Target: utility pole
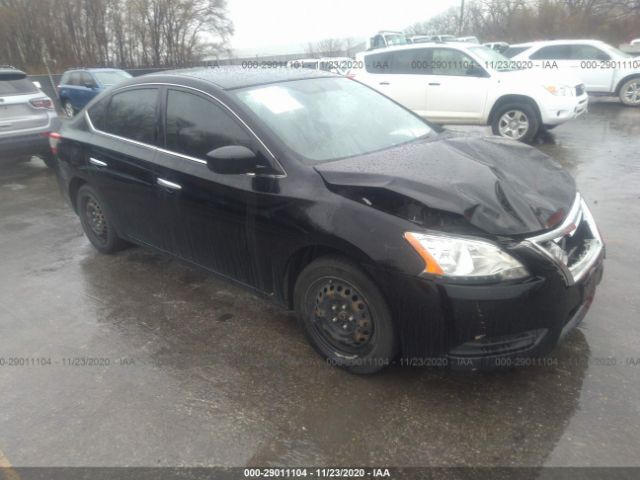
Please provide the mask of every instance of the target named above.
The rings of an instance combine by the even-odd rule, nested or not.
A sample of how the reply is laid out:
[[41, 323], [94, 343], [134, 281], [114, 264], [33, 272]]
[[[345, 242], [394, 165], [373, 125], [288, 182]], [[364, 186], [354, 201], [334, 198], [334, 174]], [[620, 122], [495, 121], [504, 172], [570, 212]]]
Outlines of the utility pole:
[[462, 36], [463, 23], [464, 15], [464, 8], [465, 0], [461, 0], [460, 17], [459, 19], [458, 36]]

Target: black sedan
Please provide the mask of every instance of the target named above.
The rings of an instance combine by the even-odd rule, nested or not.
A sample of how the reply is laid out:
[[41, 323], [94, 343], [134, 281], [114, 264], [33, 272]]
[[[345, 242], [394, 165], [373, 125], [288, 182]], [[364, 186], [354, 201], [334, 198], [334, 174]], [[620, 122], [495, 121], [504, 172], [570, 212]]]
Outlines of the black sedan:
[[311, 343], [329, 362], [355, 373], [371, 373], [397, 359], [407, 365], [450, 365], [460, 368], [507, 366], [543, 356], [584, 317], [602, 275], [603, 242], [589, 210], [570, 175], [548, 157], [531, 147], [495, 137], [456, 135], [433, 126], [386, 97], [357, 82], [326, 73], [283, 69], [256, 72], [232, 67], [176, 71], [132, 79], [97, 97], [80, 115], [65, 124], [50, 143], [58, 158], [57, 171], [62, 190], [78, 215], [88, 238], [101, 253], [112, 253], [133, 243], [166, 253], [251, 289], [294, 311]]

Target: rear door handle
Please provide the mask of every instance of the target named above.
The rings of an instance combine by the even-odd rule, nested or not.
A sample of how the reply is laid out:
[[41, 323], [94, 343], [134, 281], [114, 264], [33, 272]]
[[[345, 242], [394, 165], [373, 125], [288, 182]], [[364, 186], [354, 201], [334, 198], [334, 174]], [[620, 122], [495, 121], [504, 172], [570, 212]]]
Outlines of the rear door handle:
[[171, 190], [178, 190], [178, 191], [182, 189], [182, 186], [178, 184], [171, 182], [161, 178], [157, 178], [157, 183], [158, 185]]
[[89, 161], [92, 165], [100, 167], [107, 167], [108, 165], [106, 162], [90, 157]]
[[434, 82], [435, 83], [430, 83], [427, 85], [432, 86], [439, 86], [442, 84], [438, 83]]
[[390, 83], [388, 82], [380, 82], [379, 85], [390, 85]]

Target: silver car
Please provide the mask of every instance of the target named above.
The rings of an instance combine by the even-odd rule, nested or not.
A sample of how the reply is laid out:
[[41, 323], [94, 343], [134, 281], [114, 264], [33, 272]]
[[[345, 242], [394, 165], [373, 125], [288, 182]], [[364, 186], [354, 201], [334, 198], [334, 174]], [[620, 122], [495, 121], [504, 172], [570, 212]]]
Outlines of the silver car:
[[54, 158], [51, 154], [48, 135], [57, 125], [57, 116], [53, 101], [28, 79], [25, 73], [12, 67], [0, 66], [0, 161], [20, 159], [36, 155], [40, 156], [49, 167], [53, 166]]

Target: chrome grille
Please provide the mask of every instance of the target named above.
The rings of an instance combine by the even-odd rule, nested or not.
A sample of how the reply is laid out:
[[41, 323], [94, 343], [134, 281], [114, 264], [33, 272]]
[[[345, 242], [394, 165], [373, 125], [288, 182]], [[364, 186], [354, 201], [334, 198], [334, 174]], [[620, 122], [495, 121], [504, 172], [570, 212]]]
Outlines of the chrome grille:
[[558, 265], [563, 273], [567, 284], [571, 285], [581, 280], [598, 258], [604, 247], [603, 243], [592, 215], [586, 204], [578, 194], [569, 213], [560, 226], [549, 232], [527, 239], [530, 245]]

